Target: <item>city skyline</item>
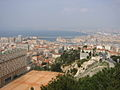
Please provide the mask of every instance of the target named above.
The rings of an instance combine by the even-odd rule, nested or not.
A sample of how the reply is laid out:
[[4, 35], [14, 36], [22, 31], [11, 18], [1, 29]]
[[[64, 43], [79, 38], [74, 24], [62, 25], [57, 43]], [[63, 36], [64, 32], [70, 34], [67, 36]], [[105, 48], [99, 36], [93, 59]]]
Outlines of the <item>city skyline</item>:
[[120, 31], [120, 17], [119, 19], [120, 13], [120, 0], [95, 0], [70, 0], [62, 0], [58, 1], [54, 0], [44, 0], [46, 1], [40, 0], [1, 0], [0, 3], [0, 32], [4, 31], [5, 30], [11, 32], [9, 31], [32, 30], [41, 30], [39, 31], [46, 30], [57, 30], [76, 31], [97, 31], [95, 30], [102, 31], [112, 31], [114, 30], [118, 32]]

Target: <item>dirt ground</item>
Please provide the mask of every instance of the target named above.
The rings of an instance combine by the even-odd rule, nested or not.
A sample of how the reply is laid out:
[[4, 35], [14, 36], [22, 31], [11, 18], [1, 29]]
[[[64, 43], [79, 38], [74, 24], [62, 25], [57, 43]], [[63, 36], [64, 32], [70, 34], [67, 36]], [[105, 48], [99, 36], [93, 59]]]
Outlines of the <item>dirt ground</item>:
[[30, 90], [31, 87], [34, 87], [34, 90], [40, 90], [40, 88], [42, 85], [46, 85], [53, 79], [51, 78], [55, 78], [59, 74], [61, 74], [56, 72], [42, 71], [36, 71], [34, 70], [30, 72], [15, 80], [11, 82], [2, 88], [0, 90]]

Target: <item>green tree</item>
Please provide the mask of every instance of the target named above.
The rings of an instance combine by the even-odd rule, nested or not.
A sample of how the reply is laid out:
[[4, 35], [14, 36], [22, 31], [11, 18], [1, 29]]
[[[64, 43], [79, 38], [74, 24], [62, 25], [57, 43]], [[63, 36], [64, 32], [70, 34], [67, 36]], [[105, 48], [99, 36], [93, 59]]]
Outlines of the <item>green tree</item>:
[[34, 90], [33, 86], [32, 88], [31, 86], [30, 90]]
[[120, 90], [120, 64], [118, 64], [114, 67], [116, 68], [103, 69], [105, 70], [99, 72], [91, 77], [87, 76], [88, 77], [79, 78], [81, 79], [77, 80], [73, 77], [69, 75], [67, 75], [59, 76], [51, 82], [46, 86], [42, 86], [42, 88], [40, 89], [45, 90]]

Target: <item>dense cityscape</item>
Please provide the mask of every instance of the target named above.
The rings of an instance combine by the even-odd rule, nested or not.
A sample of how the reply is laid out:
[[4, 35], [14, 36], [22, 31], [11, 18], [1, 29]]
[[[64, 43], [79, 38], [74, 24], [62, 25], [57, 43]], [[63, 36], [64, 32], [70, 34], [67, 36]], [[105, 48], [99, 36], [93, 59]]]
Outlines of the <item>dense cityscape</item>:
[[[66, 75], [68, 74], [78, 79], [87, 76], [87, 75], [92, 76], [105, 68], [114, 68], [116, 63], [119, 63], [120, 57], [120, 36], [119, 34], [113, 35], [105, 33], [101, 33], [99, 32], [95, 34], [90, 34], [72, 38], [57, 37], [55, 41], [51, 41], [43, 40], [39, 37], [33, 36], [26, 37], [21, 35], [19, 35], [15, 37], [1, 37], [0, 40], [0, 58], [1, 56], [0, 63], [0, 87], [2, 87], [10, 82], [15, 79], [20, 77], [28, 72], [32, 70], [45, 71], [51, 71], [65, 73]], [[70, 56], [64, 56], [65, 54], [67, 55], [68, 54]], [[60, 58], [64, 57], [64, 59], [63, 60]], [[3, 90], [7, 90], [5, 89], [3, 88]]]
[[0, 0], [0, 90], [120, 90], [120, 0]]

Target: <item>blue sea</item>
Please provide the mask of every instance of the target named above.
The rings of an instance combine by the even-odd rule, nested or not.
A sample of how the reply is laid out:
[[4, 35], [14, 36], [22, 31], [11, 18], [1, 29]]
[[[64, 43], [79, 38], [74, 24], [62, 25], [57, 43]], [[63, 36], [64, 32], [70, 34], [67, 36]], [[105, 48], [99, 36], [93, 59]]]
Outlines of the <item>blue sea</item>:
[[22, 35], [23, 37], [26, 36], [36, 36], [40, 37], [40, 39], [51, 41], [55, 41], [56, 40], [56, 36], [57, 37], [72, 38], [73, 37], [86, 35], [88, 34], [80, 32], [68, 31], [62, 31], [58, 30], [60, 31], [55, 30], [57, 31], [53, 30], [55, 31], [51, 30], [20, 30], [22, 31], [18, 30], [20, 31], [14, 30], [3, 30], [5, 31], [0, 31], [0, 37], [4, 37], [2, 36], [7, 37], [14, 37], [18, 35]]

